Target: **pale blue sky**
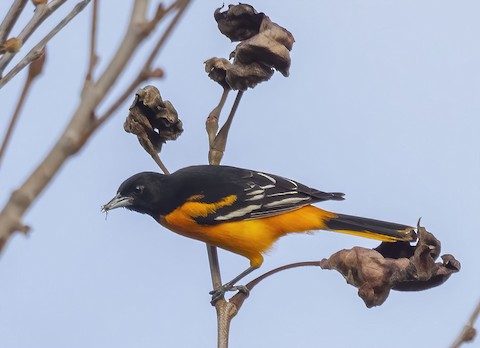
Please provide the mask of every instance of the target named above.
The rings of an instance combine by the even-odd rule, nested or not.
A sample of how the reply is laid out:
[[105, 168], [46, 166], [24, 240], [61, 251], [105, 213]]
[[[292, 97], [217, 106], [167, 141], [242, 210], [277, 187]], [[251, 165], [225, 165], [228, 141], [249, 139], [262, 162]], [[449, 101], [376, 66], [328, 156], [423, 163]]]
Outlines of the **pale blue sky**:
[[[462, 263], [462, 270], [441, 287], [418, 293], [392, 293], [384, 305], [369, 310], [338, 273], [308, 268], [284, 272], [257, 286], [232, 323], [231, 347], [446, 347], [456, 337], [480, 296], [478, 246], [480, 242], [479, 217], [480, 175], [480, 46], [478, 41], [480, 4], [476, 1], [266, 1], [250, 2], [296, 36], [289, 79], [279, 74], [245, 94], [235, 119], [223, 163], [283, 175], [322, 190], [346, 192], [346, 201], [320, 204], [324, 209], [415, 225], [418, 218], [442, 241], [443, 253], [453, 253]], [[215, 347], [217, 319], [208, 299], [211, 283], [205, 245], [164, 230], [150, 218], [124, 210], [112, 211], [106, 220], [99, 207], [110, 199], [122, 181], [136, 172], [158, 169], [133, 136], [122, 131], [130, 99], [64, 168], [24, 218], [32, 228], [31, 237], [15, 236], [0, 259], [0, 346], [11, 348], [50, 347]], [[221, 88], [209, 80], [203, 69], [203, 61], [213, 56], [227, 56], [234, 46], [218, 32], [212, 13], [222, 2], [194, 1], [160, 57], [157, 65], [166, 71], [166, 78], [154, 82], [164, 97], [174, 103], [186, 130], [176, 142], [165, 144], [161, 157], [171, 171], [193, 164], [207, 163], [207, 142], [203, 121], [220, 97]], [[89, 14], [88, 8], [50, 43], [45, 74], [34, 86], [0, 170], [0, 200], [2, 204], [52, 146], [78, 103], [81, 84], [86, 70]], [[299, 235], [283, 238], [267, 256], [260, 272], [291, 262], [320, 259], [346, 247], [377, 245], [371, 240], [320, 231], [313, 236]], [[126, 2], [102, 1], [100, 8], [100, 71], [117, 46], [126, 26], [130, 6]], [[22, 73], [0, 92], [2, 105], [0, 131], [3, 135], [25, 77]], [[223, 279], [228, 280], [249, 265], [245, 258], [220, 250]], [[127, 85], [146, 52], [143, 48], [114, 90], [117, 94]], [[67, 7], [51, 18], [47, 29], [68, 11]], [[0, 12], [2, 19], [11, 1], [1, 1]], [[26, 50], [46, 31], [39, 31], [27, 45]]]

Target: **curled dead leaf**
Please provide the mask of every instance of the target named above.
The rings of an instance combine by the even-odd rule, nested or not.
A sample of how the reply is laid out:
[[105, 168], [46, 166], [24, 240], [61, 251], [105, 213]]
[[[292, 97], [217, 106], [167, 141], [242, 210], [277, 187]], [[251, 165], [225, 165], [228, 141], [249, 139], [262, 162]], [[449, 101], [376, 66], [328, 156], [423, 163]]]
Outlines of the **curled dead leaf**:
[[289, 74], [289, 68], [291, 63], [290, 50], [292, 49], [294, 41], [293, 35], [286, 29], [271, 21], [269, 17], [265, 16], [262, 22], [260, 29], [259, 34], [252, 37], [238, 44], [234, 52], [235, 62], [248, 65], [255, 61], [277, 70], [287, 77]]
[[227, 59], [223, 58], [218, 58], [214, 57], [209, 59], [204, 62], [205, 66], [205, 70], [210, 78], [214, 81], [218, 83], [224, 88], [231, 89], [229, 85], [226, 80], [226, 74], [227, 70], [231, 68], [232, 64]]
[[205, 68], [210, 78], [218, 83], [225, 88], [237, 90], [245, 90], [248, 88], [252, 88], [261, 82], [268, 80], [273, 74], [273, 70], [266, 66], [255, 62], [248, 65], [238, 64], [233, 64], [223, 58], [210, 58], [205, 63]]
[[221, 8], [217, 9], [214, 15], [221, 32], [233, 41], [241, 41], [230, 55], [234, 63], [222, 58], [212, 58], [206, 61], [206, 71], [213, 80], [219, 83], [222, 87], [237, 90], [242, 90], [255, 87], [258, 83], [269, 80], [273, 73], [274, 69], [280, 71], [284, 76], [288, 76], [291, 62], [290, 54], [294, 41], [294, 37], [288, 30], [273, 22], [263, 13], [258, 13], [252, 6], [245, 4], [229, 5], [228, 10], [221, 12]]
[[419, 225], [418, 230], [419, 240], [416, 246], [411, 246], [408, 242], [382, 243], [377, 249], [370, 249], [355, 247], [349, 250], [342, 250], [334, 254], [327, 259], [323, 259], [320, 263], [322, 269], [336, 270], [342, 274], [348, 283], [358, 288], [358, 294], [364, 301], [367, 307], [380, 306], [387, 298], [391, 290], [406, 291], [419, 291], [428, 289], [442, 284], [454, 273], [460, 271], [460, 262], [455, 259], [453, 255], [442, 255], [442, 262], [435, 262], [440, 254], [441, 248], [440, 241], [432, 234]]
[[258, 13], [251, 5], [245, 4], [241, 4], [237, 5], [229, 5], [227, 11], [221, 12], [222, 7], [215, 10], [214, 17], [217, 22], [218, 27], [221, 33], [226, 36], [232, 41], [242, 41], [248, 39], [254, 35], [258, 34], [260, 26], [265, 15], [262, 13]]
[[125, 131], [136, 135], [143, 148], [152, 156], [160, 151], [163, 144], [168, 140], [174, 140], [178, 138], [183, 131], [182, 124], [174, 107], [168, 100], [163, 101], [159, 91], [155, 86], [147, 86], [137, 91], [134, 102], [131, 105], [129, 114], [124, 124]]

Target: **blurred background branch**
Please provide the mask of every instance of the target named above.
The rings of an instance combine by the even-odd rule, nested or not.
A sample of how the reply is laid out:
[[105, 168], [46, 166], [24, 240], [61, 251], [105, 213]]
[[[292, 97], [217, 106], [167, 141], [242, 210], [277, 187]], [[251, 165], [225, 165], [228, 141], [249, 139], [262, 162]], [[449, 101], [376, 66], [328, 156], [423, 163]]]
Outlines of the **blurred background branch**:
[[5, 17], [0, 25], [0, 46], [4, 43], [18, 19], [28, 1], [29, 0], [15, 0], [7, 13]]
[[10, 141], [15, 126], [18, 120], [21, 111], [26, 99], [29, 90], [33, 82], [42, 72], [45, 61], [45, 48], [41, 53], [39, 57], [32, 62], [29, 67], [29, 72], [16, 107], [11, 119], [2, 143], [0, 149], [0, 166], [9, 141]]
[[[34, 14], [30, 21], [26, 25], [15, 38], [23, 46], [29, 38], [45, 20], [67, 1], [65, 0], [52, 0], [47, 5], [47, 1], [33, 1], [35, 8]], [[6, 36], [13, 26], [26, 5], [20, 1], [16, 1], [12, 6], [4, 21], [7, 30], [4, 31], [4, 35], [0, 30], [0, 36]], [[0, 76], [2, 76], [5, 69], [10, 62], [20, 50], [16, 50], [5, 53], [0, 59]], [[86, 0], [84, 2], [88, 4], [89, 0]]]
[[[68, 158], [79, 151], [92, 134], [115, 110], [122, 103], [117, 101], [107, 114], [103, 115], [101, 119], [96, 119], [95, 114], [96, 108], [107, 95], [141, 43], [154, 32], [159, 22], [163, 19], [168, 12], [160, 4], [151, 22], [147, 18], [148, 0], [136, 0], [132, 9], [129, 26], [120, 45], [104, 71], [96, 81], [86, 86], [82, 93], [81, 99], [68, 124], [56, 143], [51, 150], [32, 173], [18, 189], [13, 192], [0, 213], [0, 251], [2, 251], [10, 236], [16, 231], [27, 231], [28, 227], [23, 222], [23, 215], [57, 173]], [[172, 4], [171, 9], [178, 9], [177, 13], [172, 22], [167, 28], [147, 59], [144, 67], [148, 67], [161, 48], [190, 1], [180, 0]], [[25, 34], [19, 36], [24, 40], [48, 15], [65, 1], [54, 1], [46, 5], [37, 5], [34, 18], [27, 27], [29, 30], [24, 29]], [[142, 76], [142, 81], [151, 77], [150, 74], [144, 74], [145, 68], [141, 67], [137, 76]], [[13, 57], [6, 54], [0, 60], [0, 64], [5, 64]], [[79, 4], [87, 4], [87, 0]], [[134, 80], [139, 83], [140, 79]]]
[[[36, 45], [32, 48], [26, 56], [2, 78], [0, 80], [0, 89], [12, 79], [16, 75], [24, 68], [32, 62], [40, 57], [44, 51], [47, 43], [61, 30], [77, 15], [86, 7], [90, 0], [85, 0], [78, 3], [66, 17], [54, 28]], [[9, 60], [5, 62], [8, 64]], [[6, 54], [2, 58], [8, 55]], [[11, 57], [13, 58], [13, 54]]]
[[480, 300], [477, 304], [468, 321], [456, 339], [451, 346], [451, 348], [456, 348], [460, 347], [463, 343], [467, 343], [472, 342], [475, 338], [477, 334], [477, 330], [475, 329], [474, 325], [480, 314]]

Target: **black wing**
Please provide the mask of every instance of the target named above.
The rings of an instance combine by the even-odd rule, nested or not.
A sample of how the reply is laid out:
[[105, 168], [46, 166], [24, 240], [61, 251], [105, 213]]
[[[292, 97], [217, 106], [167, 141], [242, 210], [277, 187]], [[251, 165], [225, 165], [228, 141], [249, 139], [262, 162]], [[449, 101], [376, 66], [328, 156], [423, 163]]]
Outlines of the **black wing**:
[[328, 193], [314, 189], [292, 180], [271, 174], [227, 166], [198, 166], [189, 168], [190, 170], [197, 169], [196, 182], [202, 186], [202, 190], [197, 190], [196, 201], [208, 203], [217, 202], [226, 196], [236, 195], [236, 200], [230, 205], [222, 207], [204, 217], [194, 217], [199, 224], [211, 224], [268, 217], [295, 210], [313, 203], [328, 200], [343, 200], [343, 193]]

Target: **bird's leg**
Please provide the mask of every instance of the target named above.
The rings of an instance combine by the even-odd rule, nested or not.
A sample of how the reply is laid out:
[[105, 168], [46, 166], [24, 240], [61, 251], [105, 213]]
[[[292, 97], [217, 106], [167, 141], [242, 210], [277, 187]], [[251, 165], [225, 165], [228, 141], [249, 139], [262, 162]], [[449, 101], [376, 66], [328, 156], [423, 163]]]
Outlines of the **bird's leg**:
[[235, 285], [237, 282], [258, 268], [259, 267], [255, 267], [251, 266], [230, 281], [215, 289], [209, 293], [212, 297], [211, 304], [214, 305], [219, 299], [223, 298], [225, 292], [230, 291], [238, 291], [246, 293], [248, 297], [249, 291], [245, 286], [241, 285]]

